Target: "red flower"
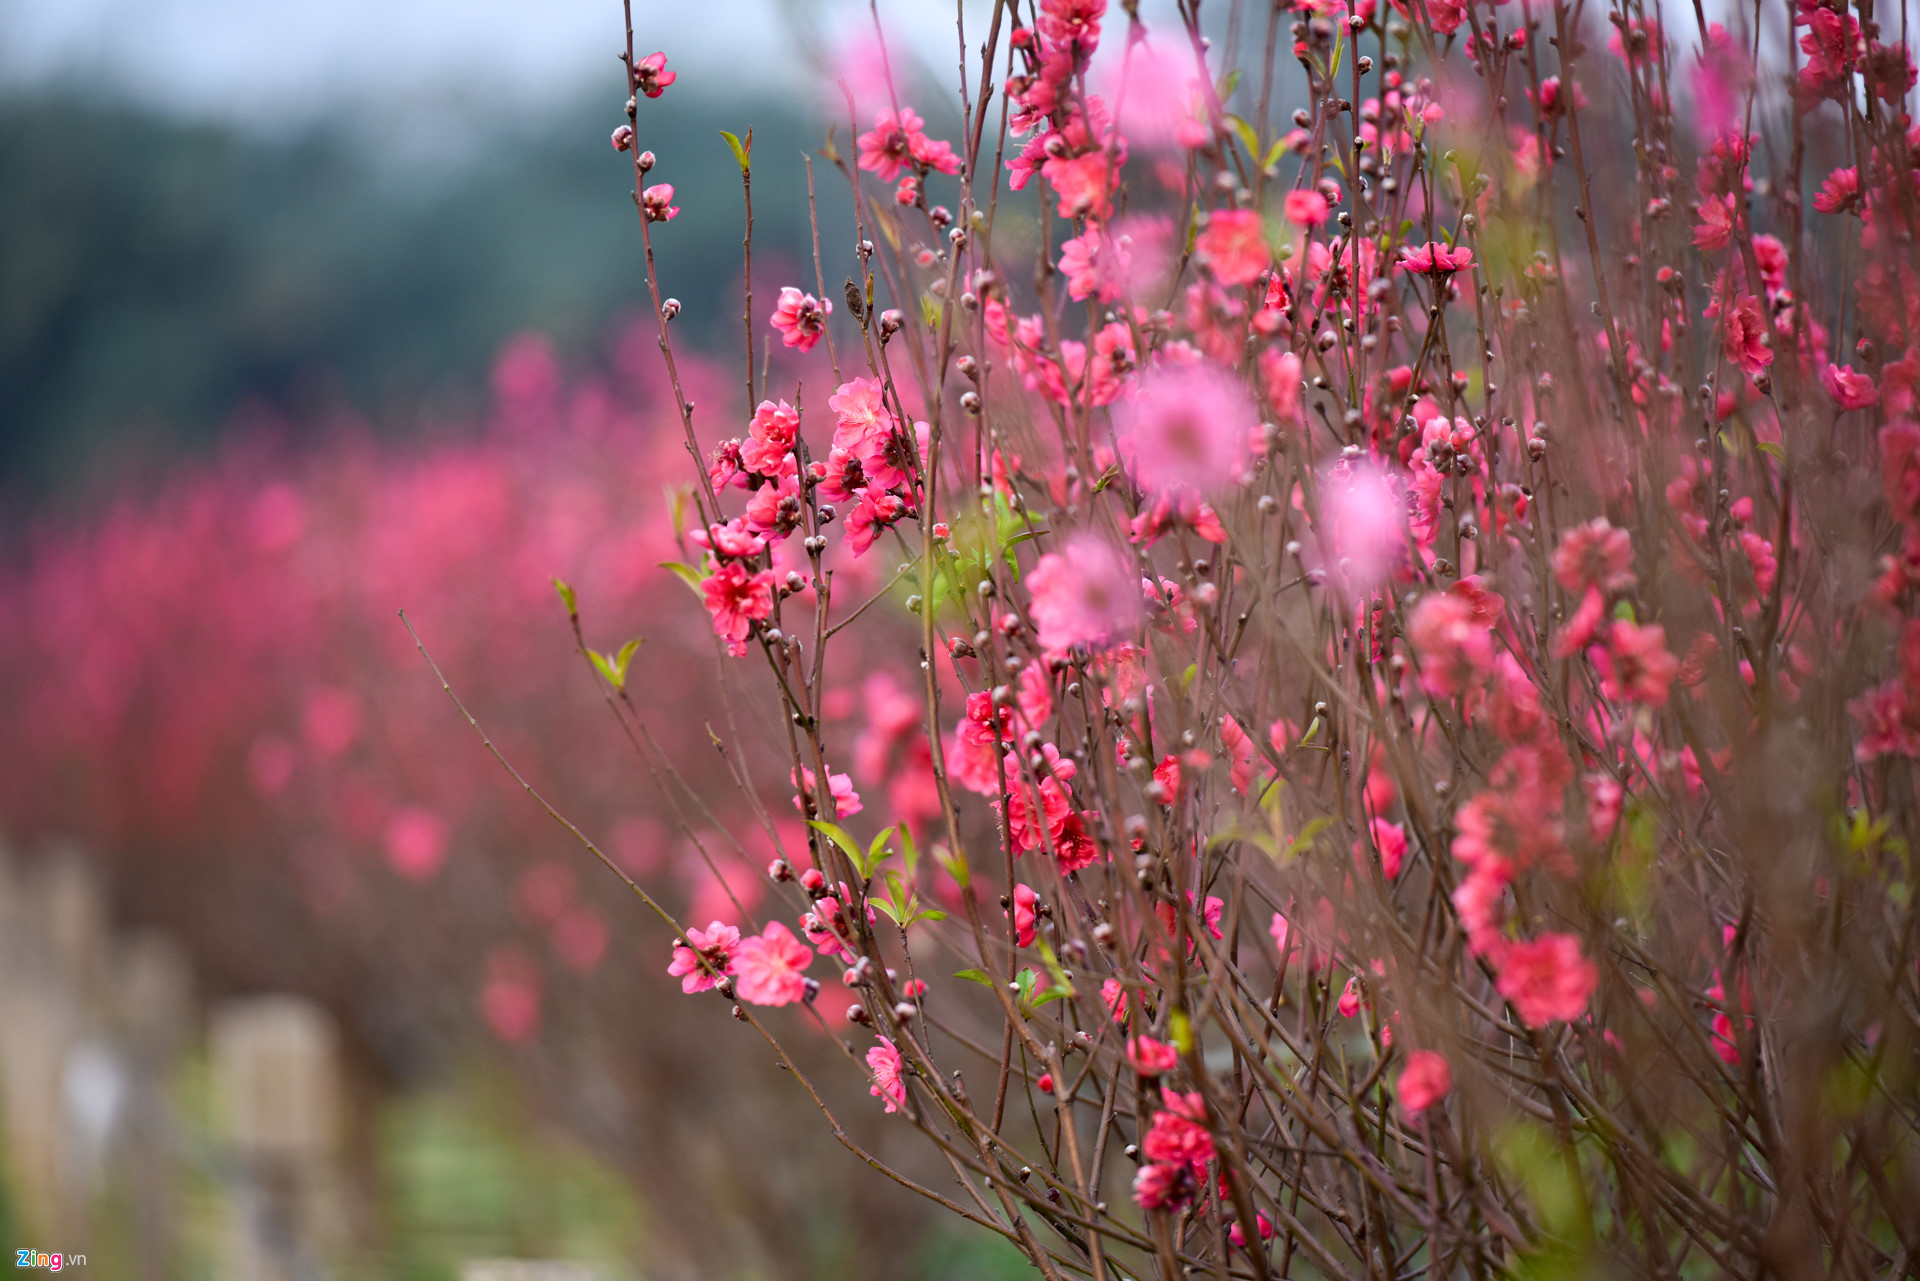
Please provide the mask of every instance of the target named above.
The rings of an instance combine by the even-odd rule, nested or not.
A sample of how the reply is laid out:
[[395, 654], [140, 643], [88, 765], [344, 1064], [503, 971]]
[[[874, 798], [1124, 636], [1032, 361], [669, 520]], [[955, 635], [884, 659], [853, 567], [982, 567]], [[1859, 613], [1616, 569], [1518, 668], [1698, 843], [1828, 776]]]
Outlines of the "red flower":
[[1723, 314], [1725, 351], [1728, 358], [1750, 375], [1757, 375], [1772, 363], [1774, 355], [1768, 344], [1768, 326], [1762, 306], [1753, 295], [1742, 295], [1738, 301]]
[[1632, 567], [1634, 556], [1631, 538], [1627, 531], [1614, 527], [1602, 516], [1568, 531], [1553, 554], [1551, 563], [1556, 579], [1570, 592], [1593, 586], [1608, 594], [1625, 591], [1637, 582]]
[[1598, 969], [1584, 958], [1578, 939], [1569, 933], [1546, 934], [1534, 941], [1508, 944], [1497, 953], [1497, 989], [1513, 1006], [1529, 1027], [1539, 1027], [1553, 1021], [1568, 1021], [1580, 1017], [1598, 980]]
[[742, 1000], [754, 1004], [775, 1006], [790, 1004], [802, 999], [807, 991], [804, 973], [814, 957], [813, 951], [798, 940], [784, 924], [776, 921], [769, 923], [761, 935], [747, 937], [741, 941], [735, 955], [734, 971], [737, 992]]
[[[1403, 826], [1377, 817], [1370, 820], [1369, 828], [1373, 845], [1380, 853], [1383, 876], [1389, 881], [1396, 879], [1401, 872], [1408, 847], [1408, 843]], [[1364, 857], [1365, 849], [1363, 842], [1356, 840], [1354, 848], [1357, 857]]]
[[904, 1107], [906, 1100], [906, 1089], [904, 1081], [904, 1063], [898, 1050], [888, 1037], [879, 1037], [879, 1043], [867, 1052], [866, 1061], [874, 1080], [869, 1093], [885, 1101], [885, 1112], [892, 1113]]
[[1041, 172], [1053, 189], [1058, 201], [1058, 215], [1069, 218], [1085, 216], [1103, 218], [1107, 215], [1109, 179], [1107, 155], [1102, 151], [1092, 151], [1076, 157], [1057, 157], [1046, 160]]
[[1731, 243], [1735, 226], [1736, 211], [1733, 196], [1726, 195], [1703, 201], [1699, 207], [1700, 223], [1692, 230], [1695, 247], [1707, 251], [1723, 250]]
[[677, 73], [666, 71], [667, 56], [662, 52], [657, 51], [638, 60], [634, 65], [635, 87], [648, 98], [658, 98], [677, 78]]
[[1213, 213], [1195, 242], [1198, 262], [1210, 269], [1221, 285], [1232, 288], [1253, 283], [1271, 264], [1271, 252], [1266, 242], [1261, 216], [1256, 210], [1228, 210]]
[[1016, 884], [1012, 896], [1013, 905], [1012, 912], [1016, 946], [1024, 948], [1033, 946], [1036, 934], [1036, 909], [1039, 897], [1032, 888], [1024, 884]]
[[1658, 706], [1664, 705], [1670, 685], [1679, 668], [1679, 660], [1665, 648], [1664, 628], [1658, 625], [1639, 626], [1622, 618], [1611, 625], [1608, 647], [1597, 652], [1596, 662], [1600, 669], [1602, 694], [1609, 699], [1622, 699]]
[[773, 573], [770, 569], [751, 574], [737, 562], [729, 561], [719, 566], [702, 584], [707, 607], [712, 615], [715, 634], [727, 641], [729, 652], [738, 657], [746, 652], [745, 642], [753, 622], [767, 618], [772, 610]]
[[1178, 1064], [1178, 1050], [1172, 1045], [1144, 1035], [1129, 1041], [1126, 1052], [1129, 1063], [1142, 1078], [1153, 1078], [1172, 1072]]
[[[675, 944], [669, 974], [682, 979], [683, 992], [689, 994], [711, 989], [719, 982], [717, 975], [732, 973], [734, 953], [740, 942], [740, 931], [716, 919], [706, 930], [693, 929], [687, 930], [685, 942]], [[713, 966], [710, 971], [703, 961]]]
[[1285, 200], [1285, 215], [1288, 221], [1302, 227], [1316, 227], [1324, 224], [1331, 214], [1327, 198], [1317, 190], [1295, 190], [1288, 193]]
[[1165, 1109], [1155, 1115], [1151, 1126], [1140, 1142], [1141, 1154], [1152, 1162], [1188, 1166], [1198, 1172], [1214, 1155], [1213, 1139], [1202, 1122], [1205, 1114], [1201, 1096], [1196, 1093], [1182, 1094], [1162, 1088]]
[[680, 208], [671, 204], [674, 196], [674, 187], [670, 184], [656, 184], [645, 189], [642, 202], [646, 219], [650, 222], [662, 222], [670, 220], [678, 214]]
[[1827, 365], [1821, 371], [1822, 383], [1830, 399], [1842, 411], [1865, 408], [1880, 403], [1880, 393], [1871, 375], [1855, 371], [1851, 366]]
[[[828, 772], [828, 777], [830, 797], [838, 817], [845, 818], [858, 814], [863, 807], [860, 797], [854, 789], [849, 774]], [[798, 794], [794, 799], [795, 807], [805, 813], [803, 797], [812, 797], [816, 787], [816, 776], [811, 769], [802, 767], [791, 778]]]
[[902, 108], [897, 115], [891, 110], [883, 110], [876, 115], [874, 129], [858, 136], [859, 168], [875, 173], [883, 182], [893, 182], [908, 165], [953, 174], [959, 171], [959, 159], [946, 142], [929, 140], [924, 133], [924, 121], [911, 108]]
[[1445, 274], [1470, 268], [1474, 255], [1470, 247], [1450, 248], [1441, 242], [1430, 241], [1422, 247], [1401, 249], [1400, 266], [1415, 274]]
[[1396, 1092], [1401, 1110], [1410, 1119], [1418, 1116], [1450, 1093], [1452, 1083], [1450, 1066], [1442, 1054], [1428, 1050], [1415, 1050], [1409, 1055], [1407, 1065], [1398, 1078]]
[[846, 518], [847, 545], [855, 557], [862, 555], [878, 540], [880, 534], [905, 514], [906, 504], [898, 496], [883, 492], [876, 495], [872, 487], [858, 490], [856, 505]]
[[1815, 209], [1823, 213], [1831, 214], [1856, 208], [1860, 200], [1858, 167], [1834, 169], [1824, 181], [1814, 200]]
[[782, 334], [784, 346], [808, 352], [815, 346], [826, 330], [826, 316], [832, 312], [831, 302], [825, 303], [793, 286], [782, 288], [771, 322], [773, 327]]
[[1415, 607], [1407, 629], [1407, 638], [1420, 661], [1420, 685], [1431, 697], [1445, 699], [1479, 687], [1492, 664], [1493, 648], [1488, 629], [1476, 622], [1474, 605], [1462, 596], [1447, 592], [1425, 594]]

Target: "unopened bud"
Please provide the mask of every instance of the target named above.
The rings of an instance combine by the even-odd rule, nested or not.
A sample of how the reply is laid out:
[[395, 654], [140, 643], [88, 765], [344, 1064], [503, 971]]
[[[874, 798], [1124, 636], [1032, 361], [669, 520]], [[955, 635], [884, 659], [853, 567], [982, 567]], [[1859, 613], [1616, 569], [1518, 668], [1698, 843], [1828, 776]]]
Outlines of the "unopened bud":
[[791, 866], [784, 858], [776, 858], [768, 865], [767, 873], [770, 878], [781, 883], [791, 882], [795, 877]]
[[643, 174], [649, 171], [656, 165], [656, 155], [648, 149], [640, 153], [637, 160], [638, 166]]

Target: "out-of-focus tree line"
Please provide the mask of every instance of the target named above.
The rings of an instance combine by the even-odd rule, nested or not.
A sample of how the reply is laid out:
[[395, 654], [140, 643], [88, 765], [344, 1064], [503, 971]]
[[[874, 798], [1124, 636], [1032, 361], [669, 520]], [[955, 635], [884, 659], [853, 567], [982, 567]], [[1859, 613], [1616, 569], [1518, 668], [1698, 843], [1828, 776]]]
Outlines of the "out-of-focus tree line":
[[[607, 142], [620, 117], [617, 78], [602, 101], [508, 128], [482, 123], [447, 138], [445, 155], [403, 163], [339, 129], [273, 139], [60, 96], [0, 97], [0, 476], [15, 496], [61, 488], [103, 464], [113, 472], [213, 440], [239, 406], [259, 400], [298, 418], [346, 407], [384, 429], [422, 419], [464, 419], [504, 338], [529, 328], [548, 335], [562, 353], [592, 353], [620, 315], [644, 307], [644, 278], [627, 162]], [[662, 157], [652, 179], [674, 183], [683, 212], [660, 268], [663, 287], [689, 303], [680, 326], [696, 348], [739, 342], [740, 176], [714, 121], [755, 125], [756, 309], [768, 310], [779, 284], [812, 279], [802, 151], [820, 147], [823, 130], [791, 105], [740, 99], [718, 113], [711, 101], [679, 92], [649, 106], [649, 143]], [[818, 161], [822, 227], [848, 227], [843, 181]]]

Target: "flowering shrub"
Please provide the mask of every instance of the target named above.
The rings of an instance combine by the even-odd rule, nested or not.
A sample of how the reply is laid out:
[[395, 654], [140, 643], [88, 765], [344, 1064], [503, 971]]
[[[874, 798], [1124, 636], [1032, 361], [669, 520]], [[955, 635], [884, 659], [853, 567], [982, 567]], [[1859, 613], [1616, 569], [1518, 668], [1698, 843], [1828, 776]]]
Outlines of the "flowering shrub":
[[[808, 827], [768, 868], [768, 913], [683, 931], [671, 968], [779, 1046], [798, 1016], [838, 1026], [849, 1067], [947, 1162], [953, 1182], [926, 1184], [864, 1150], [866, 1161], [1019, 1247], [1043, 1275], [1354, 1276], [1904, 1274], [1920, 1251], [1919, 1004], [1910, 840], [1920, 728], [1920, 427], [1911, 419], [1920, 354], [1912, 57], [1867, 6], [1796, 0], [1785, 35], [1645, 7], [1311, 0], [1209, 43], [1191, 6], [1162, 28], [1093, 0], [995, 6], [978, 65], [963, 29], [959, 126], [941, 140], [889, 69], [843, 83], [856, 150], [821, 153], [854, 187], [858, 225], [842, 312], [828, 317], [826, 275], [782, 285], [770, 329], [810, 359], [807, 396], [746, 377], [751, 423], [705, 437], [675, 384], [687, 448], [702, 460], [688, 562], [717, 636], [780, 708], [768, 743]], [[914, 688], [869, 675], [859, 633], [893, 636], [907, 624]], [[848, 592], [844, 567], [880, 557], [891, 590]], [[868, 721], [856, 739], [830, 721], [850, 691]], [[673, 242], [642, 197], [647, 262]], [[654, 296], [668, 373], [678, 302]], [[665, 161], [634, 151], [635, 190]]]

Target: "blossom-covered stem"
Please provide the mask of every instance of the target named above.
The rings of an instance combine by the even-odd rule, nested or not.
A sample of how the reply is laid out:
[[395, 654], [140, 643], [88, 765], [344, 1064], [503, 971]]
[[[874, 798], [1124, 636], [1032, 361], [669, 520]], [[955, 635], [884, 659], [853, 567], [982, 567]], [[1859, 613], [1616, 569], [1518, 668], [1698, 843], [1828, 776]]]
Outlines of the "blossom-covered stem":
[[744, 304], [742, 319], [745, 332], [744, 353], [746, 365], [746, 406], [758, 404], [754, 367], [754, 342], [752, 256], [753, 209], [751, 191], [753, 129], [749, 127], [740, 143], [744, 157], [740, 164], [744, 201], [743, 258]]
[[664, 298], [659, 288], [650, 228], [650, 219], [642, 203], [642, 193], [646, 172], [642, 162], [643, 151], [638, 141], [635, 61], [632, 16], [632, 0], [622, 0], [626, 31], [626, 43], [623, 60], [628, 71], [629, 91], [627, 114], [636, 136], [630, 149], [634, 184], [632, 195], [640, 222], [648, 287], [657, 327], [659, 345], [681, 421], [689, 459], [700, 478], [705, 498], [699, 509], [703, 525], [718, 516], [720, 505], [695, 435], [692, 421], [693, 407], [685, 396], [672, 349]]

